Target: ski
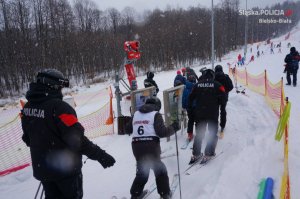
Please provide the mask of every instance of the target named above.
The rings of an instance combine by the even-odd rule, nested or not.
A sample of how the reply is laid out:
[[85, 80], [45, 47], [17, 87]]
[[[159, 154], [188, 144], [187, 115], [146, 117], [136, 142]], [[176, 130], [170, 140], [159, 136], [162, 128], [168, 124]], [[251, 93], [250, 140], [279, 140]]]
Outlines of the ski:
[[[179, 175], [178, 174], [174, 174], [170, 187], [170, 190], [171, 194], [170, 192], [171, 198], [173, 198], [175, 192], [179, 184]], [[162, 198], [160, 197], [159, 197], [160, 199]]]
[[197, 165], [193, 171], [194, 172], [186, 172], [185, 170], [185, 174], [188, 175], [190, 175], [195, 172], [199, 170], [201, 168], [209, 163], [210, 161], [215, 159], [219, 157], [227, 150], [232, 146], [231, 142], [228, 146], [223, 149], [218, 153], [216, 155], [209, 159], [207, 159], [204, 161], [205, 158], [203, 158], [204, 156], [201, 158], [201, 161], [197, 161], [196, 164], [192, 165], [194, 166]]
[[195, 161], [195, 162], [191, 164], [185, 169], [184, 173], [185, 173], [195, 166], [196, 165], [202, 160], [203, 156], [203, 155], [202, 153], [200, 158], [199, 156], [199, 159]]
[[181, 149], [185, 150], [189, 145], [191, 142], [191, 140], [187, 139], [186, 138], [185, 142], [181, 147]]
[[[119, 199], [117, 196], [112, 196], [111, 199]], [[128, 199], [125, 197], [121, 197], [120, 199]]]
[[149, 187], [148, 189], [144, 190], [144, 193], [146, 190], [146, 194], [142, 196], [144, 197], [141, 197], [141, 199], [145, 199], [149, 197], [148, 196], [152, 194], [156, 189], [157, 187], [156, 186], [156, 182], [153, 182]]
[[171, 194], [171, 198], [173, 198], [175, 192], [179, 184], [179, 175], [178, 174], [174, 174], [172, 182], [170, 188]]

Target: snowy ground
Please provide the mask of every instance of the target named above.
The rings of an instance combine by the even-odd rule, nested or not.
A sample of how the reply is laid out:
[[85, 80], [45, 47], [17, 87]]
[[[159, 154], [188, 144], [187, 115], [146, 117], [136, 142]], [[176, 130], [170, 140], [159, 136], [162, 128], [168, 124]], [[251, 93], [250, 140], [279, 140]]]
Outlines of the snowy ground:
[[[181, 172], [182, 195], [184, 199], [229, 199], [236, 198], [240, 199], [257, 198], [258, 184], [262, 178], [271, 177], [275, 180], [274, 193], [275, 198], [279, 198], [281, 179], [283, 172], [283, 143], [274, 140], [278, 119], [265, 102], [262, 96], [247, 90], [247, 96], [231, 92], [227, 108], [228, 120], [224, 139], [218, 142], [217, 151], [227, 149], [222, 155], [191, 175], [184, 175], [183, 172], [186, 168], [192, 152], [189, 148], [185, 150], [179, 149], [179, 160]], [[98, 162], [87, 160], [83, 167], [84, 199], [110, 199], [112, 195], [130, 197], [129, 190], [135, 174], [135, 161], [131, 149], [131, 137], [124, 135], [105, 136], [96, 139], [93, 141], [114, 156], [117, 162], [114, 167], [104, 170]], [[300, 153], [300, 135], [297, 127], [300, 114], [300, 85], [297, 87], [285, 87], [285, 93], [289, 98], [292, 104], [289, 145], [290, 143], [289, 163], [291, 186], [291, 198], [300, 199]], [[283, 41], [283, 37], [276, 39], [276, 42], [282, 41], [282, 54], [278, 53], [276, 48], [273, 56], [269, 51], [269, 46], [261, 45], [265, 55], [259, 58], [247, 66], [248, 73], [256, 74], [261, 73], [265, 68], [268, 72], [268, 77], [274, 82], [278, 82], [283, 75], [284, 56], [288, 53], [287, 42], [300, 49], [300, 34], [298, 30], [288, 41]], [[0, 178], [0, 195], [7, 199], [24, 198], [33, 198], [37, 189], [39, 182], [32, 177], [32, 167], [17, 172]], [[158, 84], [161, 91], [172, 87], [176, 71], [156, 73], [154, 78]], [[171, 157], [163, 160], [167, 167], [170, 179], [177, 171], [177, 157]], [[171, 136], [171, 141], [161, 140], [162, 149], [173, 148], [165, 154], [176, 153], [175, 137]], [[240, 50], [226, 55], [227, 59], [219, 64], [223, 65], [225, 72], [228, 72], [226, 63], [235, 61]], [[178, 131], [178, 137], [179, 147], [183, 144], [187, 133]], [[123, 113], [128, 113], [130, 102], [122, 100]], [[139, 87], [142, 87], [142, 83], [145, 76], [137, 77]], [[81, 115], [90, 110], [93, 104], [89, 104], [89, 108], [80, 110]], [[155, 180], [152, 172], [146, 188]], [[193, 67], [197, 73], [202, 66], [196, 65]], [[179, 189], [176, 190], [174, 198], [179, 198]], [[256, 55], [256, 44], [253, 44], [253, 54]], [[157, 192], [149, 198], [158, 198]], [[162, 91], [158, 95], [162, 100]], [[104, 88], [102, 83], [98, 88]]]

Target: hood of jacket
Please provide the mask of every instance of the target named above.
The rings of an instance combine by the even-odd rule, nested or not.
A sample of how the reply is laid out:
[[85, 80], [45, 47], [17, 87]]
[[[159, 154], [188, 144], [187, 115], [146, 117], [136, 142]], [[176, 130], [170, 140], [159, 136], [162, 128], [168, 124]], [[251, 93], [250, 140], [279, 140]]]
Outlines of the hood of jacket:
[[139, 111], [142, 113], [148, 113], [153, 111], [157, 111], [157, 107], [153, 104], [144, 104], [144, 105], [140, 107]]
[[63, 96], [61, 90], [56, 90], [52, 89], [45, 85], [37, 83], [30, 83], [29, 88], [29, 89], [26, 94], [26, 98], [28, 101], [29, 102], [34, 103], [38, 103], [49, 100], [50, 99], [61, 99], [62, 101]]
[[218, 71], [216, 72], [215, 73], [215, 78], [219, 76], [224, 76], [224, 72], [222, 71]]

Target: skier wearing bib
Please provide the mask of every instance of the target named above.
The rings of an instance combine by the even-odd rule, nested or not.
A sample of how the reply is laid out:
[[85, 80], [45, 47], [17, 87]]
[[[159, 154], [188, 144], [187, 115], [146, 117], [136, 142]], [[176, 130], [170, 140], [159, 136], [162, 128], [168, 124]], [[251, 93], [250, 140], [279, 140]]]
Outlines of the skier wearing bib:
[[160, 138], [170, 136], [174, 134], [179, 128], [179, 123], [176, 121], [168, 127], [165, 126], [162, 116], [159, 112], [161, 108], [161, 103], [159, 99], [155, 97], [147, 99], [145, 104], [137, 111], [134, 114], [132, 121], [128, 127], [127, 126], [127, 131], [132, 132], [132, 149], [137, 163], [136, 176], [131, 187], [130, 191], [131, 195], [131, 199], [139, 199], [143, 193], [144, 187], [148, 180], [150, 169], [154, 171], [156, 182], [158, 192], [163, 199], [167, 199], [171, 198], [171, 194], [170, 190], [169, 179], [167, 171], [165, 164], [161, 161], [160, 156], [161, 152], [160, 143]]

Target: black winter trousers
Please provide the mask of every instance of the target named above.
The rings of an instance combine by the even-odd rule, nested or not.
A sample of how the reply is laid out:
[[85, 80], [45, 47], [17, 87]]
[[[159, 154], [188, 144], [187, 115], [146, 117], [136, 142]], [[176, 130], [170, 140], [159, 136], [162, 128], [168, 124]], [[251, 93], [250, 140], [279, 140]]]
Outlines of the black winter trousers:
[[158, 193], [161, 195], [169, 194], [170, 190], [169, 181], [168, 175], [166, 167], [160, 158], [160, 148], [159, 144], [153, 142], [155, 141], [143, 141], [139, 142], [133, 142], [132, 145], [133, 152], [137, 162], [136, 172], [136, 176], [133, 182], [131, 187], [130, 192], [132, 196], [139, 196], [144, 189], [144, 187], [147, 182], [149, 177], [150, 169], [154, 171]]
[[43, 181], [41, 182], [43, 186], [45, 193], [45, 199], [82, 199], [83, 197], [82, 175], [82, 173], [81, 173], [74, 176], [56, 181]]
[[191, 110], [189, 111], [188, 112], [188, 120], [187, 133], [193, 133], [193, 131], [195, 120], [194, 115], [192, 110]]
[[201, 120], [198, 122], [196, 122], [196, 135], [194, 140], [193, 149], [193, 155], [198, 156], [201, 154], [201, 150], [202, 142], [205, 136], [206, 128], [207, 127], [208, 127], [207, 142], [204, 154], [208, 156], [211, 156], [215, 154], [215, 149], [217, 144], [218, 138], [217, 134], [218, 128], [218, 121], [208, 120]]
[[290, 77], [292, 74], [293, 78], [293, 85], [295, 85], [296, 87], [297, 83], [297, 70], [289, 70], [288, 68], [287, 73], [287, 77], [286, 75], [287, 83], [290, 84], [291, 84], [291, 77]]
[[226, 110], [227, 102], [221, 105], [220, 106], [220, 126], [221, 128], [225, 128], [226, 123], [227, 119], [227, 114]]

